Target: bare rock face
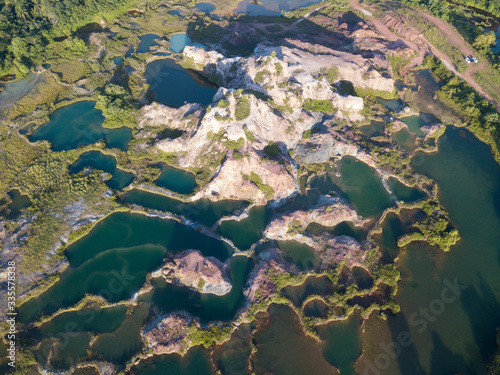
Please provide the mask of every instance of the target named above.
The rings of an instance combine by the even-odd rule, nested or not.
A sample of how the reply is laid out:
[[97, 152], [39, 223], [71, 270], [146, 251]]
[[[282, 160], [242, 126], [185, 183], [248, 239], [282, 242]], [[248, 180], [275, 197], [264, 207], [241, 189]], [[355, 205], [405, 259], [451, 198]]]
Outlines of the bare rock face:
[[328, 240], [326, 244], [319, 253], [323, 261], [322, 263], [325, 267], [330, 264], [339, 263], [345, 261], [348, 267], [350, 267], [354, 265], [363, 263], [366, 257], [366, 252], [362, 245], [354, 239], [348, 236], [338, 236]]
[[423, 126], [420, 128], [424, 134], [426, 139], [431, 137], [437, 132], [445, 127], [443, 124], [437, 123], [438, 124], [427, 125]]
[[188, 313], [177, 313], [169, 316], [157, 324], [150, 327], [146, 327], [143, 333], [143, 337], [147, 340], [147, 342], [152, 349], [154, 354], [167, 354], [179, 352], [182, 348], [188, 335], [188, 328], [192, 321], [192, 319]]
[[289, 266], [287, 264], [283, 259], [279, 251], [275, 247], [267, 250], [259, 256], [259, 261], [249, 275], [247, 282], [247, 285], [243, 292], [249, 303], [255, 302], [258, 300], [264, 300], [275, 295], [277, 291], [277, 287], [272, 277], [273, 274], [277, 274], [285, 272]]
[[208, 293], [221, 296], [226, 294], [231, 290], [232, 286], [228, 279], [225, 265], [214, 257], [204, 257], [199, 251], [193, 250], [186, 250], [186, 251], [176, 254], [163, 266], [162, 273], [164, 278], [169, 282], [177, 284], [181, 284], [192, 288], [202, 293]]
[[317, 222], [324, 226], [334, 226], [344, 221], [348, 221], [352, 222], [356, 225], [361, 225], [366, 221], [361, 219], [353, 208], [345, 203], [338, 197], [323, 196], [318, 203], [318, 205], [306, 211], [296, 211], [284, 214], [272, 220], [267, 227], [265, 231], [265, 237], [272, 239], [291, 239], [294, 235], [299, 234], [312, 222]]
[[[206, 183], [193, 199], [207, 197], [211, 199], [256, 199], [258, 203], [286, 198], [298, 190], [297, 177], [297, 163], [313, 163], [322, 162], [333, 156], [353, 155], [372, 165], [371, 158], [350, 144], [330, 127], [341, 121], [357, 121], [362, 119], [363, 98], [339, 95], [332, 81], [351, 80], [355, 86], [367, 89], [390, 91], [394, 89], [394, 80], [381, 73], [389, 68], [389, 63], [377, 55], [369, 59], [356, 55], [328, 49], [316, 55], [313, 48], [304, 49], [259, 45], [251, 57], [227, 58], [217, 52], [195, 47], [186, 47], [183, 54], [185, 62], [195, 66], [221, 85], [211, 106], [206, 109], [198, 104], [191, 104], [175, 109], [154, 103], [141, 109], [142, 117], [139, 126], [150, 133], [155, 126], [181, 130], [183, 136], [173, 139], [168, 138], [157, 141], [154, 145], [156, 152], [174, 155], [177, 167], [197, 170]], [[324, 123], [325, 117], [322, 112], [307, 111], [302, 108], [306, 100], [324, 101], [315, 104], [333, 108], [328, 132], [314, 135], [317, 152], [310, 152], [310, 148], [303, 139], [303, 133], [318, 123]], [[271, 141], [278, 146], [282, 154], [278, 160], [266, 159], [265, 148]], [[293, 158], [288, 155], [288, 151], [297, 148], [297, 154]], [[251, 174], [258, 175], [258, 180], [248, 178]]]

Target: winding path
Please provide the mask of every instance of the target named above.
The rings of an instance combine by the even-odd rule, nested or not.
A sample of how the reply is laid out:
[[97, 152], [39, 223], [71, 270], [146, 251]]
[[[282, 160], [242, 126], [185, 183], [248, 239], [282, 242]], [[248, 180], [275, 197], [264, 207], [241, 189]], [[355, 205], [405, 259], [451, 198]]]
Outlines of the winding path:
[[[377, 30], [384, 37], [391, 41], [401, 40], [410, 48], [418, 53], [418, 56], [413, 59], [407, 69], [420, 65], [426, 52], [431, 53], [437, 57], [456, 75], [464, 80], [491, 103], [500, 111], [500, 104], [488, 95], [474, 79], [473, 73], [482, 69], [485, 67], [485, 61], [469, 65], [464, 73], [459, 73], [451, 60], [448, 56], [433, 45], [418, 31], [414, 30], [419, 39], [423, 42], [422, 47], [404, 37], [395, 34], [380, 20], [372, 16], [368, 16], [370, 22]], [[423, 17], [441, 31], [451, 45], [457, 48], [466, 55], [472, 55], [474, 52], [461, 37], [453, 27], [440, 19], [425, 13], [420, 13]], [[358, 0], [351, 0], [350, 3], [351, 8], [366, 15], [369, 10], [367, 6], [362, 6]]]

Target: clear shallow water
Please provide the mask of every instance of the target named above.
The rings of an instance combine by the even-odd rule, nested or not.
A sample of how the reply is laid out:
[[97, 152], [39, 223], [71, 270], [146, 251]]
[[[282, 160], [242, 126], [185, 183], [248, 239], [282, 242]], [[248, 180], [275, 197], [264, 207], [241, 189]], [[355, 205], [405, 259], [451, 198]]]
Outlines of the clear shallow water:
[[182, 215], [189, 220], [210, 226], [214, 225], [220, 218], [233, 214], [247, 206], [249, 202], [243, 201], [225, 200], [217, 202], [213, 202], [207, 199], [202, 199], [191, 202], [185, 202], [159, 194], [156, 194], [137, 189], [133, 189], [125, 194], [122, 200], [123, 203], [131, 205], [138, 205], [148, 209], [152, 209]]
[[121, 65], [124, 61], [124, 59], [122, 57], [118, 56], [116, 57], [111, 58], [111, 61], [117, 65], [117, 66]]
[[162, 163], [158, 165], [161, 170], [161, 174], [155, 182], [155, 184], [159, 186], [181, 194], [190, 194], [194, 192], [197, 185], [195, 177], [191, 172], [175, 168]]
[[263, 0], [260, 4], [256, 4], [249, 0], [244, 0], [239, 2], [237, 6], [233, 11], [238, 14], [243, 13], [253, 16], [270, 16], [281, 15], [281, 11], [288, 11], [294, 9], [305, 7], [322, 2], [319, 0], [290, 0], [286, 1], [276, 0]]
[[128, 143], [132, 137], [132, 129], [124, 127], [119, 129], [107, 129], [102, 127], [104, 119], [100, 110], [95, 109], [95, 102], [91, 101], [81, 101], [58, 109], [50, 116], [50, 121], [37, 129], [29, 138], [31, 142], [46, 140], [50, 142], [54, 151], [60, 151], [74, 149], [92, 144], [102, 139], [106, 141], [108, 148], [116, 147], [124, 151], [128, 150]]
[[216, 8], [216, 5], [212, 3], [208, 2], [201, 2], [199, 3], [198, 3], [193, 7], [194, 11], [198, 12], [209, 13], [213, 12]]
[[161, 39], [160, 35], [156, 34], [145, 34], [140, 37], [140, 42], [137, 51], [137, 53], [144, 53], [148, 52], [151, 47], [156, 45], [158, 44], [156, 40]]
[[134, 177], [133, 173], [124, 171], [116, 167], [116, 158], [112, 155], [106, 155], [99, 151], [89, 151], [82, 154], [79, 159], [72, 164], [69, 168], [70, 173], [78, 173], [88, 167], [106, 172], [112, 174], [112, 178], [105, 183], [110, 187], [110, 188], [120, 190], [129, 185], [133, 182]]
[[20, 319], [24, 322], [31, 321], [42, 313], [52, 313], [63, 307], [68, 307], [79, 301], [86, 293], [101, 295], [110, 302], [115, 302], [129, 298], [143, 285], [146, 275], [159, 267], [167, 251], [179, 251], [187, 249], [198, 249], [207, 256], [214, 256], [224, 261], [231, 254], [232, 249], [224, 243], [200, 233], [192, 228], [173, 221], [138, 214], [124, 213], [116, 213], [109, 216], [95, 226], [89, 234], [67, 248], [66, 254], [71, 266], [61, 274], [61, 279], [39, 297], [30, 300], [20, 307]]
[[164, 59], [160, 60], [156, 60], [147, 65], [145, 73], [145, 77], [152, 91], [161, 102], [167, 105], [175, 107], [179, 107], [187, 103], [200, 103], [205, 105], [210, 104], [217, 90], [213, 86], [200, 80], [196, 74], [187, 70], [171, 59]]
[[402, 117], [399, 119], [407, 125], [409, 130], [419, 137], [424, 137], [424, 134], [420, 128], [426, 125], [426, 123], [420, 116], [416, 115], [411, 115], [413, 116], [408, 116]]
[[[493, 158], [487, 146], [477, 140], [467, 131], [448, 127], [444, 138], [440, 139], [438, 153], [415, 158], [414, 168], [436, 180], [441, 191], [440, 199], [460, 231], [463, 240], [446, 254], [426, 246], [414, 245], [401, 255], [398, 265], [402, 273], [398, 300], [402, 308], [401, 313], [387, 320], [387, 327], [395, 340], [400, 332], [406, 331], [411, 334], [414, 343], [406, 348], [384, 373], [389, 374], [459, 373], [484, 374], [486, 362], [495, 351], [496, 327], [500, 325], [500, 259], [499, 255], [500, 231], [500, 168]], [[455, 278], [460, 285], [466, 286], [466, 290], [457, 290], [456, 298], [446, 303], [432, 302], [442, 300], [441, 294], [448, 286], [447, 282], [455, 283]], [[419, 311], [420, 307], [430, 309], [431, 305], [439, 314], [431, 313], [431, 319], [424, 319]], [[446, 298], [451, 299], [449, 291]]]
[[390, 177], [387, 182], [389, 187], [399, 201], [412, 202], [423, 198], [427, 195], [417, 187], [411, 187], [401, 183], [397, 178]]
[[182, 33], [180, 34], [174, 34], [169, 40], [170, 44], [169, 48], [172, 52], [177, 53], [178, 53], [182, 52], [185, 47], [191, 43], [191, 41], [187, 34]]
[[386, 99], [378, 97], [377, 96], [377, 101], [381, 104], [387, 109], [393, 112], [398, 112], [403, 109], [404, 105], [404, 104], [401, 100], [397, 99]]
[[263, 236], [263, 232], [271, 218], [271, 210], [265, 206], [255, 206], [250, 209], [248, 217], [238, 221], [234, 220], [224, 221], [220, 224], [219, 233], [224, 237], [230, 239], [237, 248], [241, 250], [246, 250], [248, 249]]

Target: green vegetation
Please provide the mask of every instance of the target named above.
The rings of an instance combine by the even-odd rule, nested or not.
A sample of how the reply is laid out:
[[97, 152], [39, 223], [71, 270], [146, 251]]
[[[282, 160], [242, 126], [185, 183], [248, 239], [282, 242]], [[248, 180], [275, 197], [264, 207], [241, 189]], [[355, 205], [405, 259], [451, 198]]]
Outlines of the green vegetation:
[[270, 141], [268, 145], [264, 147], [263, 151], [267, 157], [272, 158], [280, 154], [281, 154], [279, 147], [272, 141]]
[[233, 329], [232, 328], [231, 324], [227, 324], [215, 325], [215, 324], [203, 329], [198, 328], [194, 325], [190, 326], [190, 332], [187, 339], [191, 341], [191, 346], [203, 345], [207, 348], [211, 347], [214, 344], [223, 342], [230, 338]]
[[500, 153], [499, 149], [500, 143], [500, 115], [494, 106], [485, 99], [464, 81], [456, 76], [448, 70], [440, 60], [430, 55], [425, 57], [424, 66], [432, 70], [444, 83], [439, 91], [439, 95], [441, 99], [455, 109], [466, 123], [468, 128], [481, 140], [491, 146], [496, 160], [500, 162]]
[[302, 108], [307, 111], [322, 112], [326, 114], [330, 114], [334, 112], [335, 108], [332, 102], [328, 100], [311, 99], [307, 99], [302, 103]]
[[338, 67], [337, 66], [333, 66], [329, 68], [322, 71], [322, 73], [326, 76], [329, 83], [333, 85], [334, 83], [338, 81], [340, 76]]
[[458, 231], [452, 227], [449, 220], [445, 214], [444, 208], [441, 207], [438, 202], [432, 200], [428, 200], [412, 205], [421, 209], [425, 215], [424, 217], [416, 221], [412, 226], [420, 231], [402, 235], [398, 240], [398, 246], [403, 247], [414, 241], [427, 241], [430, 245], [438, 247], [444, 251], [449, 251], [451, 247], [460, 240], [460, 235]]
[[245, 127], [244, 125], [244, 129], [245, 135], [246, 137], [249, 142], [254, 142], [255, 140], [255, 138], [246, 125]]
[[231, 149], [236, 150], [240, 148], [244, 145], [245, 142], [243, 138], [240, 138], [236, 141], [227, 139], [225, 142], [226, 147]]
[[230, 104], [228, 101], [221, 99], [218, 103], [218, 107], [223, 108], [228, 108]]
[[236, 121], [241, 121], [247, 118], [250, 114], [251, 109], [251, 105], [249, 100], [245, 98], [240, 98], [242, 99], [239, 99], [236, 105], [235, 113], [235, 117]]
[[101, 110], [106, 120], [102, 126], [110, 128], [112, 127], [133, 126], [135, 122], [134, 106], [130, 92], [125, 88], [116, 84], [108, 84], [97, 99], [96, 108]]
[[[25, 75], [36, 63], [46, 57], [52, 57], [51, 53], [57, 46], [59, 38], [64, 38], [89, 22], [98, 21], [99, 16], [112, 20], [119, 14], [124, 12], [126, 7], [133, 2], [129, 0], [103, 0], [83, 2], [76, 2], [68, 0], [59, 1], [51, 0], [43, 2], [28, 0], [24, 1], [0, 1], [0, 17], [2, 24], [0, 31], [0, 74], [5, 74], [15, 71]], [[82, 40], [75, 43], [68, 42], [73, 55], [82, 50]]]
[[262, 84], [266, 77], [270, 76], [271, 74], [271, 72], [269, 70], [265, 69], [258, 72], [257, 73], [255, 77], [254, 82], [260, 85], [261, 84]]
[[290, 222], [287, 230], [287, 234], [293, 235], [298, 234], [300, 234], [304, 232], [304, 228], [302, 227], [301, 222], [297, 219], [293, 219], [291, 223]]
[[264, 184], [260, 176], [253, 172], [252, 171], [249, 178], [251, 182], [252, 182], [263, 192], [267, 200], [271, 199], [274, 194], [274, 189], [269, 185]]

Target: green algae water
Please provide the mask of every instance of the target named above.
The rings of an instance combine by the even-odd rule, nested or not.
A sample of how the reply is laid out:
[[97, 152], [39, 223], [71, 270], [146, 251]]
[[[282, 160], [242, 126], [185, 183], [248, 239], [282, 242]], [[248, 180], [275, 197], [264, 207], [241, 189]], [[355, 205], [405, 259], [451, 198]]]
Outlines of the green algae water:
[[[244, 256], [233, 256], [230, 261], [231, 280], [232, 288], [228, 294], [221, 296], [210, 294], [201, 294], [187, 287], [174, 285], [167, 283], [161, 278], [153, 280], [154, 290], [151, 300], [163, 313], [184, 310], [199, 318], [203, 322], [218, 320], [231, 320], [244, 302], [243, 289], [245, 283], [252, 266], [252, 260]], [[150, 299], [146, 295], [145, 299]]]
[[[378, 349], [370, 359], [371, 373], [396, 374], [485, 374], [487, 362], [496, 350], [496, 329], [500, 324], [500, 259], [498, 255], [500, 248], [500, 169], [487, 146], [478, 141], [469, 131], [449, 127], [439, 142], [439, 152], [431, 155], [418, 154], [413, 160], [413, 168], [437, 181], [440, 191], [440, 200], [449, 213], [450, 217], [461, 233], [462, 241], [445, 254], [428, 246], [414, 244], [402, 253], [398, 262], [402, 277], [397, 298], [403, 310], [394, 317], [389, 317], [386, 324], [395, 342], [400, 332], [409, 332], [413, 343], [403, 348], [396, 360], [390, 359], [387, 366], [381, 361], [384, 342], [373, 343]], [[376, 363], [377, 354], [381, 356]]]
[[77, 173], [88, 167], [100, 170], [112, 174], [112, 178], [105, 183], [112, 189], [121, 190], [132, 183], [134, 177], [133, 173], [124, 171], [116, 167], [117, 162], [115, 157], [112, 155], [106, 155], [99, 151], [89, 151], [82, 154], [79, 159], [72, 164], [69, 168], [70, 173]]
[[150, 209], [182, 215], [188, 220], [195, 221], [208, 226], [212, 226], [221, 218], [233, 214], [247, 206], [248, 202], [244, 201], [226, 200], [215, 202], [206, 199], [202, 199], [191, 202], [186, 202], [162, 195], [149, 192], [137, 189], [133, 189], [126, 193], [122, 199], [123, 203], [131, 205], [138, 205]]
[[205, 81], [201, 80], [197, 74], [184, 68], [176, 63], [173, 59], [163, 59], [161, 60], [156, 60], [148, 64], [144, 75], [152, 91], [161, 102], [169, 106], [175, 107], [179, 107], [187, 103], [198, 103], [206, 105], [210, 104], [214, 95], [217, 91], [213, 84], [209, 84]]
[[346, 320], [340, 321], [335, 321], [319, 327], [319, 337], [326, 342], [323, 345], [323, 354], [326, 360], [332, 365], [339, 369], [341, 375], [357, 375], [353, 365], [356, 360], [361, 354], [361, 323], [360, 319], [357, 315], [353, 315]]
[[249, 211], [248, 217], [238, 221], [234, 220], [223, 221], [220, 225], [219, 231], [222, 236], [231, 240], [236, 247], [241, 250], [246, 250], [248, 249], [263, 236], [263, 232], [271, 218], [271, 210], [265, 206], [254, 206]]
[[188, 171], [183, 170], [172, 167], [167, 165], [163, 163], [159, 163], [159, 168], [161, 169], [161, 173], [157, 180], [155, 180], [155, 184], [159, 186], [170, 190], [177, 193], [184, 194], [192, 194], [197, 186], [196, 180], [194, 174]]
[[314, 339], [305, 336], [298, 318], [291, 308], [285, 305], [271, 305], [268, 311], [269, 316], [268, 321], [258, 330], [254, 336], [254, 343], [256, 350], [254, 357], [252, 358], [255, 371], [256, 374], [295, 375], [311, 374], [326, 375], [338, 373], [335, 368], [328, 363], [322, 354], [321, 346]]
[[176, 221], [144, 216], [140, 214], [116, 213], [109, 216], [94, 227], [90, 233], [69, 247], [65, 253], [71, 266], [62, 273], [59, 281], [41, 295], [28, 301], [19, 308], [20, 318], [23, 322], [31, 321], [43, 313], [52, 313], [63, 307], [69, 307], [83, 298], [87, 293], [101, 296], [111, 303], [130, 298], [145, 282], [146, 275], [159, 267], [167, 251], [179, 251], [187, 249], [198, 249], [206, 256], [214, 256], [224, 261], [233, 250], [223, 242], [204, 235], [190, 227], [181, 224]]
[[416, 142], [416, 140], [417, 136], [406, 128], [402, 128], [402, 129], [392, 134], [392, 138], [394, 142], [400, 146], [409, 153], [413, 153], [417, 147]]
[[107, 129], [102, 127], [104, 119], [100, 110], [95, 109], [95, 102], [91, 101], [81, 101], [58, 109], [50, 116], [50, 121], [37, 129], [29, 138], [31, 142], [46, 140], [50, 142], [54, 151], [60, 151], [74, 149], [92, 144], [102, 139], [109, 143], [108, 148], [116, 147], [124, 151], [128, 150], [128, 143], [132, 137], [132, 130], [125, 127], [118, 129]]

